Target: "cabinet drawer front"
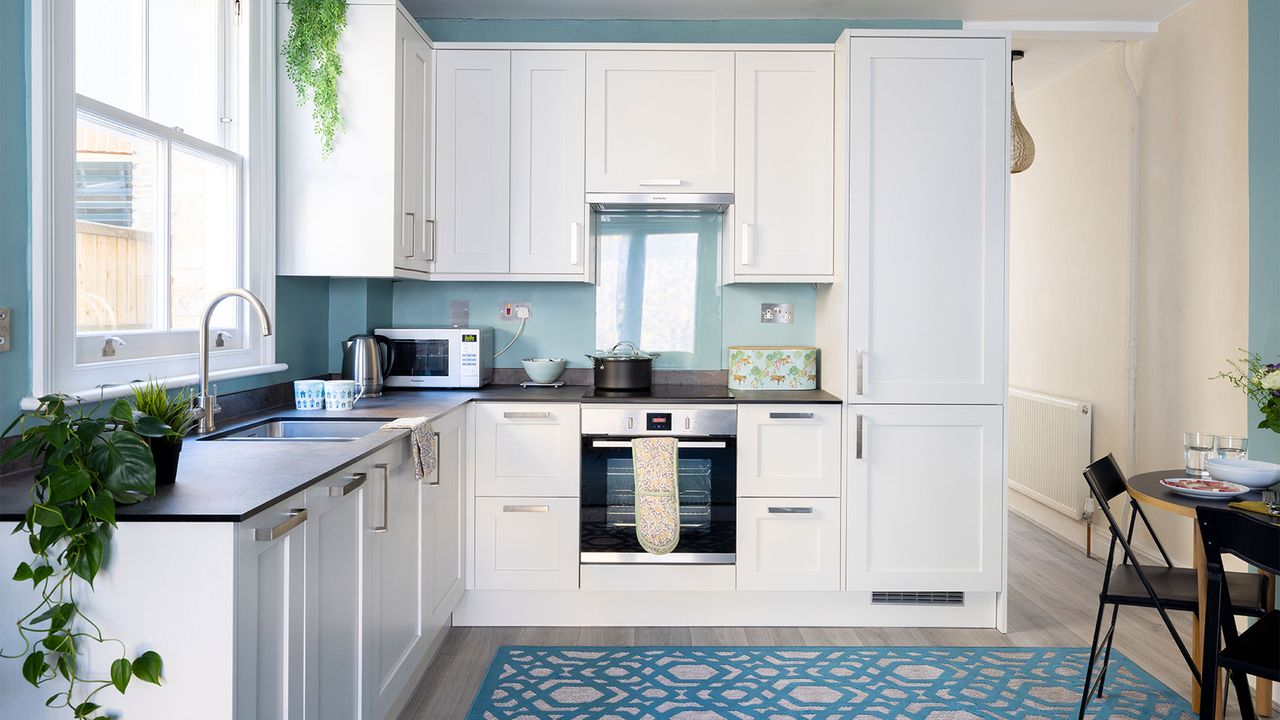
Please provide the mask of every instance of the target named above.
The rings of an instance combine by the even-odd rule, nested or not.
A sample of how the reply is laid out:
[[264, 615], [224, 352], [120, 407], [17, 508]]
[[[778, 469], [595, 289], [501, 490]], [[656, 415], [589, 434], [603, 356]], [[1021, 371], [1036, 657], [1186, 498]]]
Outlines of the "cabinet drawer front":
[[578, 585], [578, 500], [571, 498], [506, 497], [502, 498], [477, 498], [475, 532], [476, 588], [492, 590], [535, 590], [576, 589]]
[[578, 497], [579, 492], [579, 410], [577, 404], [565, 403], [540, 404], [526, 403], [485, 403], [476, 405], [476, 494], [482, 496]]
[[840, 502], [838, 498], [789, 498], [740, 498], [738, 506], [737, 589], [744, 590], [779, 591], [835, 591], [840, 589]]
[[739, 496], [751, 497], [840, 497], [841, 409], [839, 405], [744, 405], [738, 409], [738, 436]]

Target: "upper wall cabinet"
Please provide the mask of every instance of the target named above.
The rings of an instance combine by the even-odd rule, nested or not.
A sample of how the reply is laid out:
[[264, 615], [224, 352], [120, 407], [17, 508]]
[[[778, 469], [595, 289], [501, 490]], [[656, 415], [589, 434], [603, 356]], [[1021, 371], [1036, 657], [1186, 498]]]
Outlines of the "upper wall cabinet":
[[834, 69], [832, 52], [742, 52], [736, 54], [734, 225], [732, 236], [731, 281], [769, 281], [773, 280], [830, 281], [834, 271]]
[[734, 53], [728, 52], [594, 51], [587, 53], [587, 191], [611, 193], [725, 193], [734, 192]]
[[511, 52], [507, 51], [443, 50], [437, 53], [437, 176], [438, 242], [433, 271], [444, 273], [505, 273], [509, 271], [510, 215]]
[[848, 199], [849, 251], [849, 400], [861, 403], [1002, 404], [1006, 395], [1006, 316], [1005, 295], [1008, 171], [1009, 60], [1006, 40], [999, 38], [882, 38], [852, 38], [848, 43], [849, 173]]
[[[279, 62], [277, 113], [277, 273], [284, 275], [379, 277], [420, 277], [431, 248], [433, 212], [429, 182], [431, 108], [432, 46], [410, 15], [396, 4], [372, 5], [352, 4], [347, 11], [347, 25], [337, 46], [343, 60], [343, 73], [338, 85], [343, 126], [336, 135], [332, 156], [322, 157], [322, 144], [314, 131], [310, 103], [298, 104], [294, 87]], [[278, 42], [283, 42], [291, 21], [287, 4], [280, 3], [277, 12]]]
[[584, 198], [585, 128], [585, 52], [579, 51], [442, 50], [438, 53], [437, 162], [439, 241], [432, 272], [436, 278], [588, 280], [593, 256], [587, 238], [587, 209]]

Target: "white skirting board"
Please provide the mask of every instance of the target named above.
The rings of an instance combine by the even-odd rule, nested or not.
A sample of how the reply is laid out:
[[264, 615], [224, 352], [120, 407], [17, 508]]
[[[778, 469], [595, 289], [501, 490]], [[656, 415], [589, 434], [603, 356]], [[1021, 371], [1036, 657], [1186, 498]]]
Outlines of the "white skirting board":
[[699, 592], [597, 591], [502, 591], [468, 590], [453, 614], [454, 626], [666, 626], [715, 627], [719, 626], [840, 627], [943, 627], [996, 628], [998, 592], [967, 592], [964, 606], [930, 606], [872, 605], [869, 592]]

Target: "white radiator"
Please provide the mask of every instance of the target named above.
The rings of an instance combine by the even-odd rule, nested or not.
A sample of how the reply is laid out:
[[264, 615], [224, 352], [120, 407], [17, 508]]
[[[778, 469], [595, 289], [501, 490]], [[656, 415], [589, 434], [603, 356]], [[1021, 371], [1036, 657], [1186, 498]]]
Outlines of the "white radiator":
[[1009, 483], [1010, 487], [1073, 518], [1082, 518], [1088, 491], [1081, 472], [1091, 461], [1091, 405], [1083, 401], [1057, 397], [1010, 387], [1008, 408], [1009, 420]]

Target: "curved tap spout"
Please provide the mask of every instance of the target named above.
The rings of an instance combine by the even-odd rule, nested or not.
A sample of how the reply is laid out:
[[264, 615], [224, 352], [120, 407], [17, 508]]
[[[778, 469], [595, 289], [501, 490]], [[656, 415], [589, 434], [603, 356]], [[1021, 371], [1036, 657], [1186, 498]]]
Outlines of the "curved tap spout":
[[196, 399], [196, 403], [200, 420], [199, 425], [199, 432], [204, 433], [215, 430], [215, 414], [220, 411], [215, 393], [209, 391], [209, 328], [213, 312], [222, 301], [232, 297], [238, 297], [244, 300], [257, 311], [262, 327], [262, 336], [272, 336], [272, 325], [267, 309], [257, 296], [243, 288], [232, 288], [219, 293], [207, 304], [202, 317], [199, 332], [199, 394]]

